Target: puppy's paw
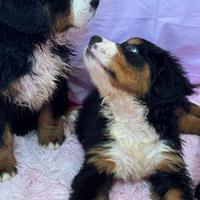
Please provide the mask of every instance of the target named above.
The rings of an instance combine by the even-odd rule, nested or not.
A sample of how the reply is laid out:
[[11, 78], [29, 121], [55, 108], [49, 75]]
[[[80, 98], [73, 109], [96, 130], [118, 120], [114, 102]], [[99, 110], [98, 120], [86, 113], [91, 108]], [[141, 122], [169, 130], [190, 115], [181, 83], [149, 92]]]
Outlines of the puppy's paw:
[[43, 146], [45, 149], [54, 150], [58, 149], [61, 145], [57, 142], [58, 143], [53, 144], [55, 143], [50, 143], [47, 145], [43, 145]]
[[4, 137], [3, 144], [4, 145], [0, 146], [0, 182], [9, 180], [11, 178], [16, 175], [17, 171], [16, 166], [16, 161], [13, 150], [13, 139], [11, 135], [7, 132], [5, 136]]
[[65, 123], [62, 117], [61, 119], [60, 117], [59, 121], [49, 124], [40, 124], [40, 128], [38, 130], [38, 135], [39, 143], [43, 146], [48, 149], [56, 149], [60, 147], [63, 143], [65, 139]]
[[15, 167], [13, 170], [9, 172], [7, 171], [1, 171], [0, 174], [0, 182], [8, 181], [9, 180], [16, 175], [17, 171]]

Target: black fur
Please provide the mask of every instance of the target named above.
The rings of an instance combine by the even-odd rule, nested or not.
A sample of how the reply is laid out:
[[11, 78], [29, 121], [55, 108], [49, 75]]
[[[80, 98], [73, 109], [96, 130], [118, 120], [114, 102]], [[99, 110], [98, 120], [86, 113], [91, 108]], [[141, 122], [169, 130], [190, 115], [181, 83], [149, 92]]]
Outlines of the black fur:
[[60, 77], [59, 80], [58, 84], [57, 82], [57, 87], [55, 91], [54, 92], [53, 97], [51, 101], [51, 106], [53, 111], [54, 117], [55, 118], [57, 118], [65, 114], [66, 111], [69, 106], [68, 91], [68, 87], [66, 78]]
[[52, 53], [57, 55], [60, 56], [63, 61], [63, 62], [68, 63], [70, 62], [70, 56], [75, 56], [75, 51], [72, 45], [70, 45], [70, 42], [67, 46], [67, 47], [64, 45], [59, 45], [54, 42], [53, 43], [53, 47], [51, 51], [52, 51]]
[[21, 0], [1, 0], [0, 3], [0, 21], [6, 24], [16, 30], [20, 32], [27, 33], [48, 33], [50, 30], [50, 23], [47, 14], [38, 0], [34, 1], [35, 0], [25, 0], [27, 1]]
[[99, 173], [95, 167], [86, 163], [84, 163], [82, 168], [78, 176], [76, 176], [74, 180], [72, 185], [72, 189], [76, 191], [70, 198], [70, 200], [84, 200], [95, 199], [97, 194], [99, 194], [103, 196], [105, 200], [107, 200], [109, 199], [108, 195], [109, 195], [108, 191], [109, 191], [113, 183], [113, 177], [111, 176], [107, 176], [107, 175], [103, 173]]
[[184, 169], [182, 169], [182, 170], [176, 173], [168, 172], [157, 173], [149, 178], [149, 182], [151, 183], [152, 187], [152, 191], [162, 199], [165, 194], [170, 190], [170, 188], [180, 189], [182, 192], [182, 199], [187, 200], [193, 200], [193, 193], [191, 187], [191, 180], [186, 170]]
[[[98, 145], [107, 141], [108, 141], [108, 139], [106, 135], [104, 135], [106, 127], [107, 119], [103, 117], [100, 113], [102, 99], [101, 99], [97, 90], [94, 90], [87, 98], [84, 103], [83, 107], [80, 111], [79, 118], [76, 127], [76, 132], [78, 136], [78, 138], [81, 143], [86, 151]], [[92, 135], [90, 134], [93, 133]]]
[[199, 200], [200, 200], [200, 184], [198, 184], [198, 186], [196, 188], [195, 193], [195, 197]]
[[[168, 52], [154, 45], [148, 41], [144, 40], [146, 45], [139, 47], [144, 58], [151, 66], [152, 79], [151, 90], [148, 95], [147, 101], [153, 104], [160, 105], [170, 103], [175, 106], [179, 105], [183, 108], [187, 108], [187, 103], [186, 96], [191, 95], [193, 91], [194, 86], [192, 85], [187, 77], [185, 72], [182, 67], [179, 63], [178, 59], [172, 55]], [[146, 48], [148, 45], [148, 49]]]
[[46, 41], [46, 37], [42, 34], [33, 34], [21, 33], [10, 27], [4, 23], [0, 23], [1, 28], [0, 31], [0, 72], [1, 70], [0, 77], [0, 91], [4, 90], [11, 82], [24, 75], [28, 73], [31, 73], [31, 64], [28, 60], [29, 56], [31, 56], [36, 45], [42, 43]]
[[[143, 97], [139, 97], [138, 100], [148, 108], [148, 114], [147, 119], [149, 124], [155, 128], [161, 140], [163, 139], [167, 141], [168, 145], [179, 152], [182, 157], [182, 152], [181, 141], [175, 111], [176, 107], [186, 110], [188, 109], [188, 101], [186, 96], [193, 93], [193, 86], [187, 78], [186, 75], [178, 61], [166, 51], [143, 39], [143, 41], [137, 48], [139, 55], [135, 55], [134, 59], [129, 59], [132, 54], [125, 55], [127, 62], [132, 63], [137, 68], [143, 67], [140, 64], [146, 62], [149, 64], [151, 71], [151, 84], [149, 92]], [[76, 176], [72, 186], [73, 191], [71, 200], [90, 200], [94, 199], [93, 192], [91, 196], [91, 191], [96, 191], [96, 198], [100, 192], [96, 190], [96, 184], [101, 184], [101, 179], [96, 177], [95, 182], [96, 183], [90, 182], [91, 177], [90, 173], [84, 173], [84, 169], [87, 165], [88, 157], [87, 152], [92, 149], [110, 141], [109, 134], [107, 131], [106, 127], [108, 123], [107, 119], [103, 117], [100, 111], [103, 105], [103, 102], [97, 89], [96, 89], [87, 97], [80, 112], [76, 127], [76, 131], [78, 138], [86, 152], [85, 163], [77, 176]], [[185, 200], [193, 200], [193, 195], [191, 179], [184, 165], [182, 166], [177, 166], [177, 171], [172, 172], [157, 172], [146, 179], [151, 184], [153, 193], [161, 199], [163, 199], [167, 192], [173, 188], [182, 191], [182, 198]], [[107, 190], [107, 194], [112, 186], [112, 181]], [[123, 52], [125, 52], [125, 44], [122, 44]], [[88, 185], [90, 186], [90, 190], [87, 189]], [[98, 176], [102, 175], [100, 171]]]

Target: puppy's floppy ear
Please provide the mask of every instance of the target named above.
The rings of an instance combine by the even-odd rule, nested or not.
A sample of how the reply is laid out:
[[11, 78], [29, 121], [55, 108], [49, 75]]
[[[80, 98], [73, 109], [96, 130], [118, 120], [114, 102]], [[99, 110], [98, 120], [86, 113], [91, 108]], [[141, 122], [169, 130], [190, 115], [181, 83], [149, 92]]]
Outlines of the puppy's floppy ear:
[[155, 46], [150, 50], [153, 50], [152, 69], [152, 82], [151, 89], [149, 94], [149, 98], [154, 102], [157, 104], [175, 103], [178, 103], [177, 100], [183, 100], [187, 95], [191, 95], [193, 92], [193, 86], [190, 82], [188, 78], [187, 79], [186, 74], [176, 58], [171, 55], [168, 52], [161, 49]]
[[27, 33], [45, 33], [49, 31], [50, 29], [50, 25], [49, 20], [47, 14], [38, 0], [0, 0], [0, 21], [7, 24], [10, 28], [11, 27], [20, 32]]

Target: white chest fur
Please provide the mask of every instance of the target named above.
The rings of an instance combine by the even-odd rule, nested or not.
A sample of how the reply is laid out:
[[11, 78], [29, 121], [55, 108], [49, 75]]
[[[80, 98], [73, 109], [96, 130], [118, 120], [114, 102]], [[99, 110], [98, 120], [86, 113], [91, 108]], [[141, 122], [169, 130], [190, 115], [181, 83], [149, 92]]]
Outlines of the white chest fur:
[[52, 96], [54, 89], [55, 91], [57, 76], [60, 75], [65, 76], [67, 67], [65, 63], [61, 59], [60, 57], [55, 55], [51, 52], [49, 43], [36, 47], [33, 53], [33, 55], [29, 58], [32, 64], [32, 73], [24, 76], [20, 78], [11, 84], [9, 88], [4, 92], [4, 96], [11, 102], [17, 105], [30, 108], [32, 110], [39, 110], [43, 104], [49, 100]]
[[147, 110], [145, 106], [141, 104], [131, 97], [126, 97], [122, 96], [115, 99], [115, 98], [111, 100], [108, 107], [102, 108], [103, 115], [110, 119], [110, 121], [107, 127], [113, 142], [106, 144], [107, 148], [106, 153], [109, 158], [115, 163], [115, 176], [118, 178], [122, 178], [126, 180], [133, 180], [135, 181], [148, 176], [153, 173], [155, 169], [165, 158], [165, 152], [174, 151], [162, 141], [157, 134], [155, 129], [149, 125], [146, 119]]

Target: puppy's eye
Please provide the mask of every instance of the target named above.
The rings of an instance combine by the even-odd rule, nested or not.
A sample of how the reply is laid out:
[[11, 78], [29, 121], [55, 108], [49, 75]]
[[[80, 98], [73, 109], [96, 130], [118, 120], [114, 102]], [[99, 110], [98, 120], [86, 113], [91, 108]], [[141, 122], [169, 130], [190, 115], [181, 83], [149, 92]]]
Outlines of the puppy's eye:
[[130, 45], [126, 47], [126, 49], [127, 51], [139, 54], [137, 47], [133, 45]]

